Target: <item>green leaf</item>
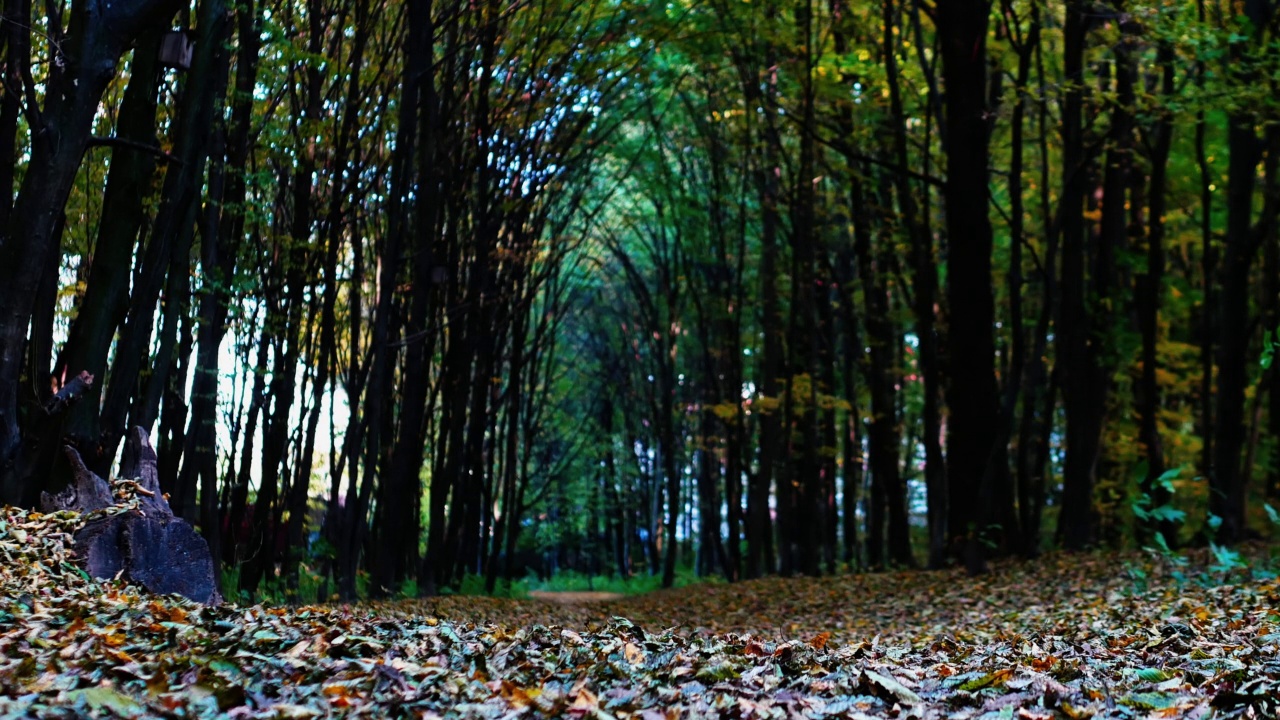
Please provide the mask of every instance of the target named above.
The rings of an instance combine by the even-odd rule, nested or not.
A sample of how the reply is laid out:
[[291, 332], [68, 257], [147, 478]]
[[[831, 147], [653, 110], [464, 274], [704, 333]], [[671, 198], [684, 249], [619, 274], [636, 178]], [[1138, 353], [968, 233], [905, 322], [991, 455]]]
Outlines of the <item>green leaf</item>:
[[914, 704], [922, 702], [921, 697], [892, 677], [869, 670], [863, 670], [864, 676], [875, 686], [891, 695], [900, 701]]
[[1169, 675], [1159, 668], [1144, 668], [1137, 671], [1137, 676], [1145, 682], [1156, 683], [1169, 679]]
[[74, 572], [79, 576], [87, 583], [92, 583], [93, 581], [91, 577], [84, 570], [69, 563], [64, 562], [62, 565], [63, 569], [69, 571]]
[[1168, 469], [1158, 477], [1157, 481], [1162, 487], [1170, 492], [1175, 492], [1173, 481], [1180, 477], [1184, 470], [1181, 466], [1176, 468]]
[[109, 686], [100, 686], [71, 691], [67, 696], [70, 701], [76, 704], [83, 703], [93, 710], [107, 710], [119, 716], [129, 718], [139, 717], [146, 712], [146, 707], [132, 698]]
[[1172, 707], [1177, 703], [1177, 697], [1166, 693], [1133, 693], [1121, 699], [1120, 703], [1128, 706], [1146, 710], [1157, 710]]
[[698, 670], [695, 676], [699, 681], [712, 683], [735, 679], [739, 677], [739, 672], [731, 665], [727, 662], [721, 662], [713, 666], [705, 667]]
[[1165, 521], [1175, 523], [1182, 522], [1186, 516], [1185, 512], [1167, 505], [1163, 505], [1152, 510], [1149, 514], [1151, 517], [1159, 521]]

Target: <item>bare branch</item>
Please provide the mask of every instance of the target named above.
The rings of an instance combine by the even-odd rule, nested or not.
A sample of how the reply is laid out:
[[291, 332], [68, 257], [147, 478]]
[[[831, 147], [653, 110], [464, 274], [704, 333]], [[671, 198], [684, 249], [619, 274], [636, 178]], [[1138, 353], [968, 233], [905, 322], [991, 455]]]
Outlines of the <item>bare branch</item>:
[[88, 141], [87, 148], [106, 146], [115, 148], [122, 147], [149, 153], [161, 158], [170, 163], [181, 166], [183, 164], [181, 159], [155, 145], [151, 145], [141, 142], [113, 136], [109, 137], [93, 136]]

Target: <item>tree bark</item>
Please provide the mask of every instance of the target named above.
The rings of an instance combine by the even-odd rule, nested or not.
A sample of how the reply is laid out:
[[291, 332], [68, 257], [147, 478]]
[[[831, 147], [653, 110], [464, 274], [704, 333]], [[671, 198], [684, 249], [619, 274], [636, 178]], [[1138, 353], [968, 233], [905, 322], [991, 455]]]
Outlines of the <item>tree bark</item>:
[[948, 367], [948, 405], [947, 472], [949, 491], [948, 528], [952, 538], [971, 537], [984, 531], [976, 501], [981, 480], [992, 457], [1003, 463], [1003, 454], [993, 453], [997, 423], [997, 387], [995, 375], [994, 308], [991, 267], [992, 231], [988, 213], [989, 122], [986, 116], [986, 40], [990, 3], [986, 0], [958, 0], [937, 5], [947, 128], [942, 142], [947, 159], [947, 174], [944, 192], [947, 237]]
[[1100, 381], [1094, 365], [1095, 353], [1092, 348], [1094, 325], [1090, 322], [1086, 300], [1086, 253], [1083, 209], [1087, 159], [1085, 153], [1082, 119], [1084, 86], [1085, 4], [1082, 0], [1070, 0], [1067, 4], [1063, 46], [1065, 79], [1067, 86], [1062, 115], [1064, 185], [1059, 210], [1062, 232], [1062, 265], [1061, 298], [1058, 321], [1059, 356], [1063, 374], [1064, 405], [1066, 413], [1066, 455], [1064, 471], [1062, 508], [1058, 533], [1065, 548], [1072, 550], [1083, 549], [1094, 541], [1093, 490], [1101, 428], [1098, 424], [1099, 411], [1093, 385]]
[[[1156, 482], [1165, 471], [1164, 449], [1160, 434], [1159, 411], [1161, 407], [1161, 392], [1157, 377], [1158, 365], [1159, 320], [1165, 269], [1165, 250], [1164, 245], [1168, 162], [1172, 145], [1173, 130], [1171, 118], [1164, 114], [1157, 118], [1150, 129], [1147, 143], [1150, 147], [1149, 212], [1147, 227], [1146, 271], [1138, 276], [1135, 290], [1142, 341], [1142, 369], [1138, 390], [1140, 424], [1139, 437], [1147, 463], [1147, 474], [1142, 480], [1142, 490], [1151, 500], [1151, 507], [1161, 507], [1169, 501], [1171, 494]], [[1157, 50], [1157, 60], [1161, 73], [1160, 94], [1171, 98], [1175, 92], [1174, 71], [1174, 49], [1168, 41], [1161, 41]], [[1150, 523], [1140, 531], [1143, 536], [1158, 531], [1172, 548], [1177, 542], [1177, 524], [1167, 521]]]
[[[58, 251], [57, 224], [90, 137], [100, 98], [114, 77], [121, 54], [146, 27], [168, 18], [176, 10], [176, 0], [122, 0], [109, 4], [78, 0], [72, 4], [68, 33], [53, 49], [58, 55], [45, 84], [45, 102], [43, 108], [28, 107], [32, 129], [31, 157], [14, 205], [14, 215], [0, 235], [0, 320], [0, 474], [11, 475], [22, 443], [19, 422], [19, 384], [26, 336], [43, 270]], [[11, 479], [3, 484], [11, 498], [26, 479]]]
[[[110, 167], [102, 202], [102, 215], [86, 288], [55, 369], [55, 375], [82, 369], [104, 380], [108, 353], [117, 329], [124, 321], [128, 307], [130, 276], [124, 269], [129, 268], [147, 216], [144, 201], [151, 191], [156, 167], [156, 157], [150, 152], [125, 145], [112, 149]], [[156, 146], [157, 95], [160, 77], [157, 57], [161, 34], [153, 31], [141, 39], [130, 61], [130, 78], [117, 120], [116, 136], [143, 146]], [[90, 400], [68, 415], [65, 430], [82, 448], [97, 443], [100, 433], [99, 417], [101, 389], [98, 384]], [[101, 467], [101, 463], [91, 456], [89, 464]]]
[[[1221, 297], [1218, 320], [1220, 339], [1217, 352], [1218, 382], [1213, 431], [1213, 467], [1209, 475], [1209, 511], [1223, 520], [1215, 536], [1219, 542], [1234, 543], [1246, 538], [1246, 495], [1240, 455], [1245, 441], [1245, 389], [1248, 384], [1247, 362], [1251, 325], [1249, 277], [1264, 234], [1260, 231], [1278, 210], [1271, 198], [1266, 199], [1258, 226], [1254, 227], [1253, 212], [1258, 164], [1263, 158], [1264, 144], [1255, 131], [1253, 115], [1238, 111], [1228, 114], [1228, 147], [1227, 228], [1221, 270]], [[1251, 31], [1248, 45], [1257, 45], [1262, 41], [1275, 12], [1269, 3], [1254, 0], [1244, 4]], [[1256, 72], [1248, 67], [1249, 60], [1245, 56], [1245, 41], [1233, 43], [1230, 53], [1237, 81], [1243, 84], [1258, 81]]]
[[884, 60], [890, 105], [890, 124], [894, 161], [903, 171], [894, 174], [894, 185], [898, 202], [898, 213], [911, 247], [910, 265], [913, 277], [913, 306], [917, 346], [915, 355], [922, 381], [923, 402], [922, 415], [928, 531], [928, 563], [931, 568], [941, 568], [946, 561], [948, 494], [946, 469], [942, 450], [941, 411], [939, 405], [940, 373], [936, 327], [936, 310], [938, 283], [932, 236], [921, 217], [915, 193], [905, 169], [910, 167], [905, 113], [901, 94], [896, 57], [898, 45], [894, 18], [897, 12], [893, 0], [886, 0], [882, 7], [882, 56]]

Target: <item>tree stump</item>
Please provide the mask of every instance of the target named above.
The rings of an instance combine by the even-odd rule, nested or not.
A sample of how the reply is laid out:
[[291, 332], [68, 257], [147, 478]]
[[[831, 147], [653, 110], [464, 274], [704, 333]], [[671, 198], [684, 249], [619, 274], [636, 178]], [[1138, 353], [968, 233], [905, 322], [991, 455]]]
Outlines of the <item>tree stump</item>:
[[68, 446], [64, 450], [73, 468], [74, 482], [57, 494], [42, 493], [41, 504], [43, 511], [74, 510], [90, 516], [74, 535], [74, 548], [79, 565], [91, 576], [98, 579], [122, 578], [159, 594], [175, 593], [204, 604], [217, 604], [222, 600], [217, 591], [211, 554], [206, 541], [186, 520], [176, 517], [160, 489], [155, 453], [145, 429], [138, 427], [131, 432], [126, 442], [119, 477], [135, 480], [136, 507], [112, 514], [95, 513], [117, 504], [109, 484], [86, 467], [77, 450]]

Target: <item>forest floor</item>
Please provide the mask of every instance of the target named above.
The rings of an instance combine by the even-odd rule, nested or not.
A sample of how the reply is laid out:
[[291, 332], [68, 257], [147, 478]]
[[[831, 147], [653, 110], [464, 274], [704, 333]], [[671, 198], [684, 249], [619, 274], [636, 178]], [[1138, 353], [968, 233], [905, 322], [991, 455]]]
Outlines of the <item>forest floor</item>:
[[588, 603], [599, 603], [619, 600], [625, 598], [626, 594], [610, 592], [590, 591], [531, 591], [528, 596], [533, 599], [548, 602], [574, 605]]
[[704, 585], [600, 602], [558, 602], [461, 597], [330, 607], [204, 607], [173, 597], [152, 597], [120, 584], [91, 582], [70, 564], [66, 546], [76, 519], [66, 514], [40, 516], [6, 508], [0, 521], [0, 717], [216, 717], [251, 718], [370, 717], [777, 718], [1275, 718], [1280, 712], [1280, 586], [1262, 549], [1250, 554], [1253, 570], [1213, 568], [1211, 558], [1193, 553], [1186, 562], [1137, 554], [1050, 555], [1034, 563], [997, 562], [989, 575], [971, 579], [958, 571], [886, 573]]

